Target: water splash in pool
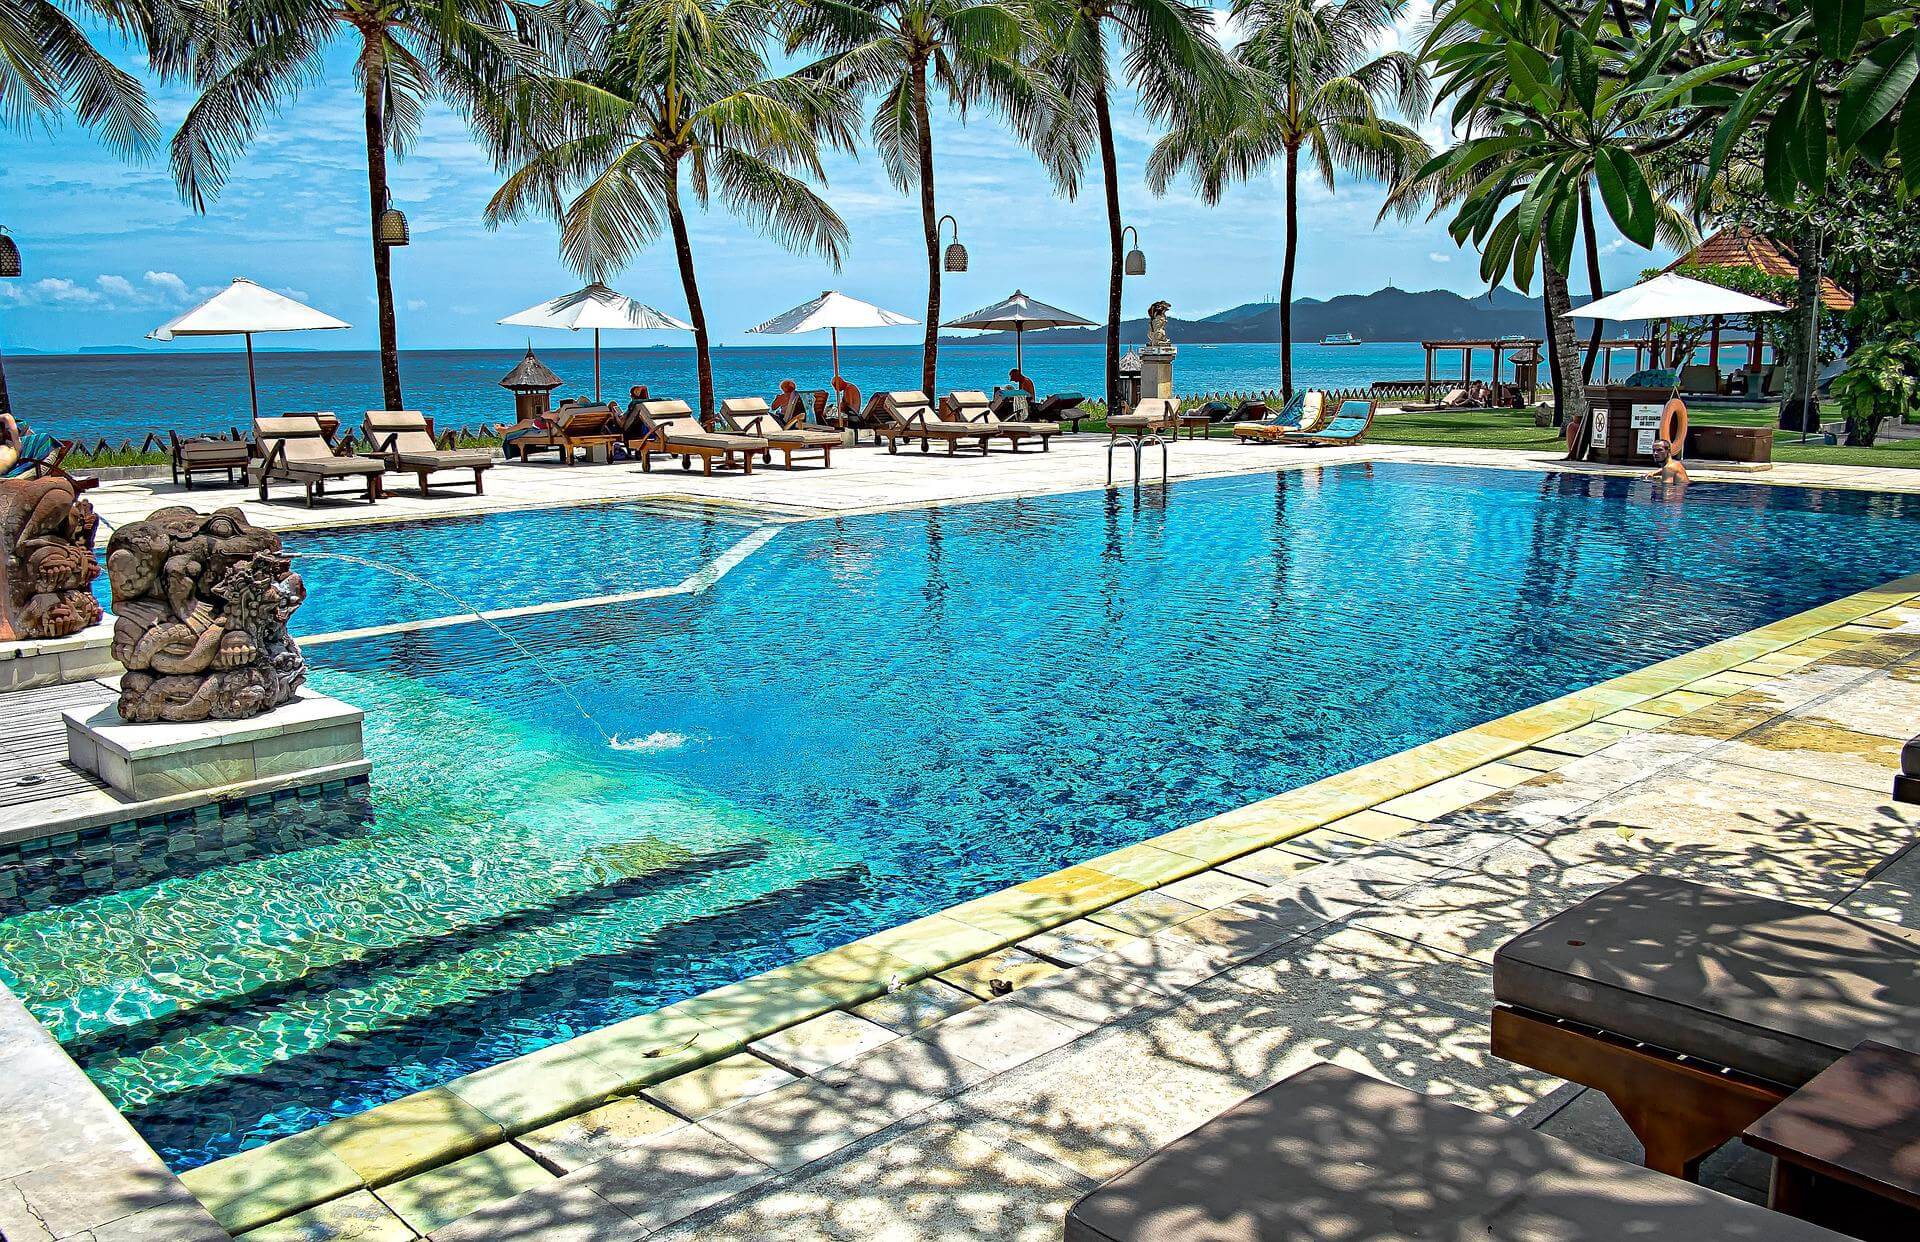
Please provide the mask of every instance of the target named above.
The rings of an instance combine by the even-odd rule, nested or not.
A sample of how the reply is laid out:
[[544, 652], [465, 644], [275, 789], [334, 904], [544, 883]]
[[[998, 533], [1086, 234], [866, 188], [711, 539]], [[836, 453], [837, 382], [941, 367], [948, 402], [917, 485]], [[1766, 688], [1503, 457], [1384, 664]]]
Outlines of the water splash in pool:
[[[485, 625], [526, 659], [533, 670], [550, 683], [567, 699], [579, 714], [600, 736], [606, 745], [614, 749], [668, 749], [664, 746], [636, 746], [622, 743], [618, 735], [609, 733], [585, 706], [571, 688], [552, 673], [538, 655], [468, 601], [432, 581], [412, 572], [367, 558], [341, 553], [288, 550], [287, 555], [297, 558], [339, 560], [381, 570], [420, 585], [452, 602], [464, 613]], [[642, 741], [678, 735], [655, 733]]]
[[644, 736], [628, 738], [615, 734], [608, 740], [608, 745], [616, 751], [653, 752], [680, 749], [691, 740], [684, 734], [671, 731], [654, 731]]

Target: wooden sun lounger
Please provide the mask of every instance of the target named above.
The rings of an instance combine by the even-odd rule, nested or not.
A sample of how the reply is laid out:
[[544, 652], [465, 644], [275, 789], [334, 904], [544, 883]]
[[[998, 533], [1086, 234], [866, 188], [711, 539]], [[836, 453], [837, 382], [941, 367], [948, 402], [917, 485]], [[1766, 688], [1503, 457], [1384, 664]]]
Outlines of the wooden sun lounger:
[[1143, 398], [1132, 410], [1124, 414], [1110, 416], [1106, 421], [1110, 436], [1130, 435], [1142, 436], [1175, 429], [1178, 425], [1179, 409], [1178, 402], [1170, 398]]
[[1062, 430], [1058, 423], [1009, 419], [1001, 416], [985, 393], [977, 390], [956, 390], [941, 399], [938, 414], [943, 421], [960, 424], [970, 424], [993, 430], [999, 437], [1008, 441], [1011, 450], [1016, 452], [1027, 439], [1038, 439], [1043, 451], [1050, 451], [1050, 440]]
[[1299, 431], [1284, 435], [1279, 442], [1287, 445], [1326, 446], [1355, 443], [1362, 439], [1370, 428], [1374, 417], [1375, 403], [1367, 399], [1355, 399], [1342, 402], [1323, 426], [1310, 431]]
[[1329, 1063], [1320, 1063], [1266, 1088], [1087, 1194], [1068, 1210], [1064, 1242], [1407, 1242], [1411, 1239], [1564, 1242], [1842, 1242], [1843, 1234], [1596, 1154], [1503, 1117], [1485, 1114]]
[[899, 440], [919, 441], [923, 453], [929, 452], [931, 440], [941, 440], [946, 444], [949, 455], [955, 455], [961, 442], [971, 441], [977, 444], [983, 457], [988, 453], [988, 442], [999, 432], [973, 424], [950, 422], [940, 418], [926, 394], [916, 390], [901, 390], [882, 394], [875, 399], [885, 420], [874, 426], [877, 436], [886, 439], [889, 453], [896, 453]]
[[1048, 396], [1032, 408], [1031, 418], [1036, 422], [1071, 423], [1071, 430], [1077, 434], [1080, 422], [1089, 415], [1082, 407], [1086, 397], [1079, 393], [1059, 393]]
[[383, 460], [388, 470], [398, 473], [412, 473], [417, 476], [420, 495], [429, 496], [430, 475], [446, 471], [472, 471], [472, 487], [477, 495], [483, 494], [483, 473], [493, 465], [493, 453], [487, 449], [468, 449], [442, 448], [435, 440], [430, 421], [418, 410], [391, 411], [366, 411], [361, 431], [362, 438], [371, 447], [363, 455]]
[[230, 485], [244, 481], [251, 458], [251, 449], [246, 441], [207, 436], [180, 438], [176, 432], [169, 430], [170, 466], [172, 482], [191, 490], [194, 473], [224, 473]]
[[802, 421], [784, 426], [763, 398], [751, 397], [726, 399], [721, 402], [720, 416], [729, 431], [735, 434], [763, 439], [770, 447], [762, 456], [770, 462], [773, 450], [782, 452], [784, 466], [791, 471], [795, 454], [819, 454], [824, 466], [830, 468], [832, 451], [843, 444], [841, 433], [804, 425], [804, 411], [800, 417]]
[[1299, 432], [1316, 430], [1330, 420], [1325, 393], [1315, 390], [1301, 390], [1281, 409], [1260, 420], [1234, 424], [1233, 431], [1237, 441], [1261, 443], [1278, 443], [1287, 435]]
[[622, 439], [618, 424], [619, 412], [611, 403], [562, 405], [544, 416], [550, 426], [523, 430], [519, 425], [503, 433], [503, 453], [510, 460], [517, 455], [522, 462], [530, 461], [533, 452], [551, 449], [557, 452], [563, 464], [574, 465], [580, 451], [591, 455], [597, 447], [608, 450]]
[[651, 471], [651, 457], [658, 455], [680, 458], [684, 470], [690, 470], [693, 457], [701, 458], [704, 475], [712, 476], [715, 459], [725, 468], [737, 465], [746, 474], [752, 474], [754, 456], [766, 454], [770, 447], [769, 441], [760, 437], [710, 431], [704, 427], [685, 402], [669, 399], [642, 402], [637, 411], [651, 433], [639, 448], [642, 471]]
[[325, 495], [325, 484], [330, 481], [360, 479], [365, 483], [365, 498], [370, 505], [382, 497], [381, 478], [386, 466], [366, 457], [336, 457], [327, 443], [320, 421], [312, 415], [254, 418], [253, 423], [257, 461], [251, 465], [261, 501], [267, 500], [271, 481], [297, 482], [303, 486], [308, 507], [312, 507], [316, 499]]
[[1609, 887], [1510, 940], [1494, 955], [1492, 1049], [1497, 1055], [1597, 1089], [1609, 1097], [1643, 1145], [1646, 1167], [1692, 1180], [1702, 1160], [1858, 1044], [1869, 1039], [1920, 1052], [1920, 932], [1724, 889], [1655, 876], [1639, 876]]

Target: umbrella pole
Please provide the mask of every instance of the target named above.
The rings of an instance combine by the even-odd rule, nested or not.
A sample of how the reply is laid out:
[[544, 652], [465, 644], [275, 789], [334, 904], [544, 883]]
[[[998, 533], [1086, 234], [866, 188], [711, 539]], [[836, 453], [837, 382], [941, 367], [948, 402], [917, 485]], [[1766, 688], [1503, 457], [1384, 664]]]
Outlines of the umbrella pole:
[[1022, 325], [1016, 324], [1015, 330], [1016, 340], [1016, 368], [1024, 377], [1023, 351], [1022, 349], [1023, 339]]
[[258, 416], [257, 388], [252, 333], [248, 332], [243, 334], [246, 350], [252, 417], [257, 420]]
[[834, 383], [833, 387], [836, 394], [838, 393], [839, 368], [837, 346], [837, 327], [830, 329], [832, 356], [832, 366]]
[[595, 395], [594, 399], [596, 404], [601, 400], [601, 372], [600, 343], [601, 331], [597, 327], [594, 331], [594, 383]]

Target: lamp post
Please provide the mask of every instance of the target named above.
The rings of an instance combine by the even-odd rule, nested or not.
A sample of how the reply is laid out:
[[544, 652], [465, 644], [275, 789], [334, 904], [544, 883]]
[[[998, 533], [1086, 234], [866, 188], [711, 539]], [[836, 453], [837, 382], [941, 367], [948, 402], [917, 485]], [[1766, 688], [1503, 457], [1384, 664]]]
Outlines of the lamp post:
[[968, 269], [968, 254], [965, 248], [959, 241], [957, 220], [952, 214], [942, 216], [937, 224], [937, 230], [943, 228], [945, 224], [952, 222], [954, 230], [954, 241], [947, 246], [944, 253], [943, 270], [950, 273], [965, 273]]
[[[17, 245], [7, 233], [4, 227], [0, 227], [0, 278], [11, 279], [20, 277], [22, 273], [21, 256]], [[0, 415], [11, 414], [11, 407], [5, 378], [3, 357], [0, 357]]]
[[1126, 234], [1132, 233], [1134, 237], [1134, 247], [1125, 255], [1123, 271], [1126, 276], [1144, 275], [1146, 271], [1146, 261], [1143, 250], [1140, 248], [1137, 229], [1133, 226], [1128, 226], [1123, 232], [1123, 245]]

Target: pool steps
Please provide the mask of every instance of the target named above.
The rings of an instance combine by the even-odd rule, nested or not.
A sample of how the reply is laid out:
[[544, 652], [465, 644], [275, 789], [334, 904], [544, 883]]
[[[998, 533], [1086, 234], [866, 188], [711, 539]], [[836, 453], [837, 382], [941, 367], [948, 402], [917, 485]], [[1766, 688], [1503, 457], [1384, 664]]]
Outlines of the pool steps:
[[1465, 806], [1561, 756], [1585, 754], [1646, 728], [1728, 728], [1726, 699], [1783, 670], [1821, 657], [1885, 663], [1915, 651], [1915, 639], [1886, 631], [1920, 619], [1920, 574], [1864, 591], [1642, 669], [882, 932], [832, 950], [189, 1172], [183, 1179], [226, 1226], [238, 1233], [445, 1165], [720, 1059], [770, 1035], [839, 1009], [857, 1012], [902, 988], [1090, 916], [1100, 926], [1101, 912], [1205, 874], [1216, 885], [1265, 867], [1311, 868], [1434, 815]]

